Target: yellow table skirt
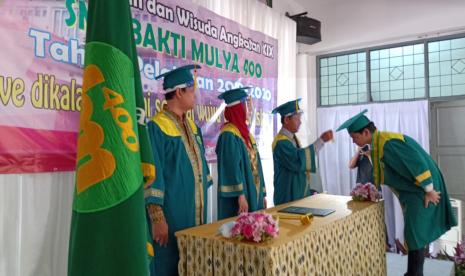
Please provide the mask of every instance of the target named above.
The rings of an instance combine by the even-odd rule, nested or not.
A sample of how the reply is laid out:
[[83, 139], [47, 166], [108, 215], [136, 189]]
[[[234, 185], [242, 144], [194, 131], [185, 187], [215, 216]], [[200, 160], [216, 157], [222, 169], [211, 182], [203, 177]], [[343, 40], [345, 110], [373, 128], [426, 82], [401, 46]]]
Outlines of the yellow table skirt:
[[311, 225], [303, 226], [297, 221], [279, 220], [280, 233], [277, 238], [263, 243], [241, 242], [222, 237], [217, 233], [220, 225], [230, 219], [223, 220], [215, 223], [192, 228], [177, 232], [178, 245], [180, 256], [178, 267], [180, 275], [336, 275], [386, 275], [384, 216], [383, 202], [376, 203], [354, 202], [348, 197], [321, 194], [266, 210], [267, 213], [275, 214], [278, 210], [290, 205], [319, 208], [334, 208], [336, 212], [325, 217], [315, 217]]

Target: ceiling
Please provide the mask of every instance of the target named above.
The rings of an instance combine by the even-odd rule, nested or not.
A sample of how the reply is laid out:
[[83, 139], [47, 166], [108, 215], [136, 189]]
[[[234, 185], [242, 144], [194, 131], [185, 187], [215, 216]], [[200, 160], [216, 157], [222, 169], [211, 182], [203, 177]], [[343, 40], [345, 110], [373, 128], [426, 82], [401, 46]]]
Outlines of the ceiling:
[[272, 2], [274, 8], [283, 13], [287, 11], [293, 14], [307, 11], [309, 17], [320, 20], [322, 24], [322, 41], [313, 45], [307, 45], [299, 44], [299, 51], [311, 54], [320, 54], [347, 50], [383, 44], [392, 43], [455, 33], [465, 33], [465, 0], [459, 0], [276, 0]]

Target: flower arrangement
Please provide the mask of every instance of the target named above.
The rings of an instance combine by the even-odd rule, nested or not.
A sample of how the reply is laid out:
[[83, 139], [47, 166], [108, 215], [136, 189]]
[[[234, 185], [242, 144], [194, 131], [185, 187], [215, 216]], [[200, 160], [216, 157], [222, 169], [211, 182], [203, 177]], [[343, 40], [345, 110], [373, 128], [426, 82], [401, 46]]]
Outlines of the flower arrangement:
[[446, 252], [444, 252], [445, 256], [450, 260], [454, 262], [455, 266], [455, 275], [460, 276], [465, 276], [465, 239], [460, 242], [458, 242], [456, 247], [455, 248], [455, 252], [453, 256], [449, 256]]
[[232, 227], [230, 233], [230, 237], [240, 240], [244, 240], [256, 242], [262, 242], [277, 237], [279, 233], [279, 229], [277, 221], [276, 222], [270, 214], [258, 212], [252, 213], [243, 213], [239, 215]]
[[351, 192], [350, 195], [351, 195], [353, 200], [356, 201], [370, 201], [374, 202], [378, 201], [381, 197], [381, 196], [377, 189], [374, 185], [370, 183], [366, 183], [364, 184], [358, 183]]

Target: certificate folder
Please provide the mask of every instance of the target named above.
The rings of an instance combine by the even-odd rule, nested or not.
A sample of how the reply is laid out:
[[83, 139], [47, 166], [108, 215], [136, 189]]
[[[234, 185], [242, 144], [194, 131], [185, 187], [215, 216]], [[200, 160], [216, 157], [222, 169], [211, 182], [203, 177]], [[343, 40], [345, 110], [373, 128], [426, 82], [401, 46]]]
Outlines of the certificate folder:
[[320, 216], [324, 217], [336, 211], [333, 209], [327, 209], [313, 208], [294, 206], [290, 206], [285, 208], [278, 211], [279, 212], [286, 213], [299, 214], [304, 215], [311, 214], [315, 216]]

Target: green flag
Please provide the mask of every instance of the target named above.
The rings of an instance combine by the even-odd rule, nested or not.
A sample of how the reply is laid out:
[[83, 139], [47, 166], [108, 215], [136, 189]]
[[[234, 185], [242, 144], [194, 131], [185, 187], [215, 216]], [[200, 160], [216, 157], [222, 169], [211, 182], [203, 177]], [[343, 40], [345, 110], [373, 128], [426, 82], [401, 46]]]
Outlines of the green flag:
[[128, 0], [89, 0], [83, 83], [83, 89], [79, 131], [75, 190], [69, 249], [68, 275], [148, 275], [147, 253], [153, 254], [153, 250], [147, 242], [147, 231], [144, 206], [143, 183], [149, 185], [154, 179], [155, 173], [147, 131], [145, 125], [145, 112], [132, 25], [132, 18]]

